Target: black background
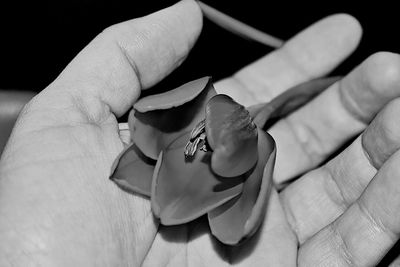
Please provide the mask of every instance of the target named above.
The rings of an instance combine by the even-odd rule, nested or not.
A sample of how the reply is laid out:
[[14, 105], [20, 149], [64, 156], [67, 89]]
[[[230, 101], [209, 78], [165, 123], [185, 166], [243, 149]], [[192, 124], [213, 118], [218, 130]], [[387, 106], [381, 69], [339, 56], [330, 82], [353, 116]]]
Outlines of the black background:
[[[19, 1], [11, 2], [0, 1], [0, 89], [24, 89], [38, 92], [49, 84], [84, 46], [107, 26], [136, 17], [142, 16], [172, 4], [177, 1], [114, 0], [112, 1], [97, 0], [62, 1]], [[364, 28], [364, 34], [359, 49], [340, 67], [334, 73], [344, 74], [374, 52], [385, 50], [399, 53], [400, 49], [398, 25], [399, 11], [393, 4], [385, 3], [370, 5], [366, 4], [358, 5], [347, 2], [323, 1], [317, 4], [300, 1], [296, 3], [265, 1], [205, 1], [204, 2], [265, 32], [286, 40], [310, 24], [328, 15], [336, 13], [349, 13], [358, 19]], [[164, 87], [176, 86], [193, 79], [206, 75], [212, 75], [216, 79], [224, 77], [272, 50], [268, 48], [237, 37], [219, 28], [206, 20], [201, 37], [186, 62], [163, 83]]]

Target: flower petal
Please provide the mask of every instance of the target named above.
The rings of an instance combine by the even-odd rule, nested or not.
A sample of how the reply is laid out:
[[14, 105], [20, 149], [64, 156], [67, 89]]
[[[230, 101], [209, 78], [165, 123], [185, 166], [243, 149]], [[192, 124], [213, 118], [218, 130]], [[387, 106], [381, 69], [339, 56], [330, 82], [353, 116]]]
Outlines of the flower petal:
[[243, 177], [229, 178], [229, 179], [215, 175], [210, 168], [211, 152], [204, 152], [199, 150], [190, 158], [185, 157], [184, 152], [185, 145], [189, 138], [189, 132], [178, 138], [163, 152], [158, 160], [156, 169], [154, 173], [152, 185], [152, 197], [151, 195], [153, 213], [160, 218], [162, 224], [167, 225], [172, 225], [185, 223], [195, 219], [205, 214], [209, 211], [238, 195], [241, 191], [243, 186]]
[[[216, 93], [211, 82], [203, 78], [195, 82], [189, 83], [169, 92], [155, 96], [143, 98], [141, 103], [134, 105], [140, 110], [132, 110], [128, 120], [132, 138], [135, 143], [144, 154], [156, 160], [161, 150], [170, 144], [170, 143], [184, 132], [192, 130], [196, 124], [204, 118], [204, 106], [208, 99], [215, 95]], [[185, 95], [186, 90], [191, 94]], [[182, 95], [183, 99], [179, 99]], [[199, 94], [193, 94], [195, 92]]]
[[326, 78], [321, 78], [312, 80], [290, 88], [267, 103], [254, 106], [249, 108], [251, 115], [258, 127], [266, 130], [278, 119], [287, 115], [302, 106], [331, 85], [340, 79], [342, 77], [330, 77]]
[[152, 177], [155, 165], [155, 161], [146, 157], [143, 153], [141, 153], [135, 144], [131, 144], [123, 150], [117, 158], [114, 163], [112, 167], [112, 171], [110, 179], [114, 181], [118, 186], [127, 191], [137, 193], [150, 197], [151, 193], [151, 187]]
[[187, 83], [177, 88], [159, 94], [146, 96], [138, 100], [134, 105], [134, 109], [142, 113], [154, 110], [169, 109], [175, 107], [180, 106], [192, 100], [197, 97], [200, 93], [212, 83], [212, 77], [208, 76]]
[[220, 94], [213, 97], [209, 100], [206, 106], [206, 126], [207, 140], [210, 146], [214, 151], [212, 155], [212, 168], [215, 173], [224, 177], [234, 177], [245, 173], [251, 169], [257, 162], [257, 129], [250, 116], [248, 111], [241, 105], [228, 96]]
[[223, 243], [231, 245], [235, 245], [254, 234], [261, 224], [264, 218], [267, 207], [270, 191], [272, 187], [272, 178], [276, 153], [275, 143], [270, 135], [259, 130], [258, 152], [259, 158], [255, 168], [245, 182], [242, 194], [236, 197], [208, 213], [210, 227], [213, 235]]

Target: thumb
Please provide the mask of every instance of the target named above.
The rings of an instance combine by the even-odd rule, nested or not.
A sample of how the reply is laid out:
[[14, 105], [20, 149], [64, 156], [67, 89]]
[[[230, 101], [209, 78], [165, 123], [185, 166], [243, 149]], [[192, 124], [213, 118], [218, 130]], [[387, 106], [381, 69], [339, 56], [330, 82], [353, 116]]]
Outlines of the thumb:
[[[107, 105], [115, 115], [119, 116], [125, 113], [139, 96], [141, 89], [145, 89], [157, 83], [167, 75], [183, 61], [194, 44], [201, 31], [202, 23], [202, 14], [196, 2], [191, 0], [183, 0], [172, 6], [147, 16], [120, 23], [107, 28], [76, 56], [51, 86], [46, 89], [43, 94], [58, 88], [57, 92], [61, 91], [61, 95], [70, 95], [81, 104], [89, 103], [93, 104], [93, 99]], [[91, 110], [86, 111], [95, 113], [97, 109]], [[90, 114], [92, 118], [99, 114]]]

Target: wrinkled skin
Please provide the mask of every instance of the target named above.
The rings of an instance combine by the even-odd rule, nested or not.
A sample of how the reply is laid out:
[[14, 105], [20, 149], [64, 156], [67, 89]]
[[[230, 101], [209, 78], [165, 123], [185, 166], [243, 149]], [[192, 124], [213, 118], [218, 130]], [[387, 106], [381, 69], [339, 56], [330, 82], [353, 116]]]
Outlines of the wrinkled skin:
[[[100, 35], [74, 59], [59, 77], [24, 109], [0, 162], [0, 265], [85, 266], [171, 266], [226, 266], [232, 261], [244, 266], [262, 266], [375, 265], [397, 240], [400, 231], [399, 157], [399, 130], [396, 121], [399, 108], [398, 101], [387, 103], [399, 95], [399, 55], [387, 53], [374, 54], [343, 79], [309, 104], [274, 126], [271, 131], [279, 149], [274, 181], [284, 189], [280, 193], [272, 192], [266, 218], [260, 232], [247, 246], [228, 250], [220, 247], [209, 236], [202, 223], [170, 228], [160, 227], [152, 219], [149, 202], [143, 198], [124, 193], [107, 177], [113, 161], [124, 147], [118, 134], [116, 117], [128, 111], [141, 91], [158, 82], [183, 60], [201, 30], [201, 14], [194, 1], [186, 1], [155, 15], [114, 26]], [[355, 48], [360, 38], [360, 26], [349, 16], [339, 15], [325, 19], [292, 39], [285, 46], [230, 77], [217, 83], [215, 88], [246, 105], [269, 100], [287, 88], [306, 80], [324, 75], [331, 70]], [[361, 136], [320, 169], [315, 167], [345, 142], [362, 132]], [[302, 173], [302, 177], [287, 186], [284, 182]]]

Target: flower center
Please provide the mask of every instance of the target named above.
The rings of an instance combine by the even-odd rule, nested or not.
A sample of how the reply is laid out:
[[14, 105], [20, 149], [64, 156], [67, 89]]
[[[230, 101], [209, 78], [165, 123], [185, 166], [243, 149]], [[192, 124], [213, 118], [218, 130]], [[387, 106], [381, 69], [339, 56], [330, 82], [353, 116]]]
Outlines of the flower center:
[[209, 151], [209, 148], [206, 137], [205, 124], [205, 119], [201, 121], [192, 129], [189, 140], [185, 147], [184, 153], [185, 157], [193, 157], [196, 152], [198, 148], [202, 151], [206, 152]]

